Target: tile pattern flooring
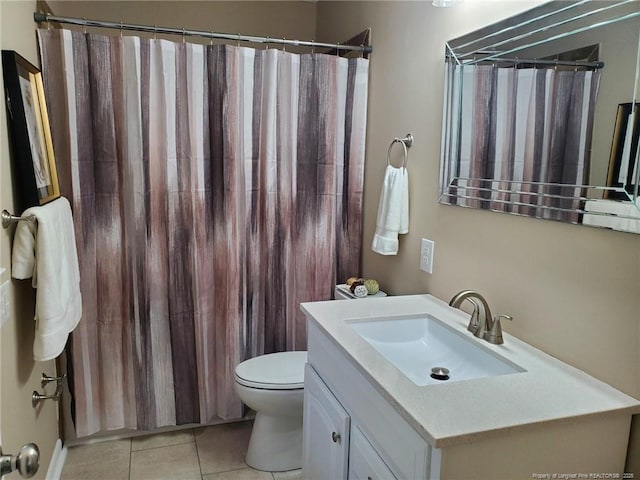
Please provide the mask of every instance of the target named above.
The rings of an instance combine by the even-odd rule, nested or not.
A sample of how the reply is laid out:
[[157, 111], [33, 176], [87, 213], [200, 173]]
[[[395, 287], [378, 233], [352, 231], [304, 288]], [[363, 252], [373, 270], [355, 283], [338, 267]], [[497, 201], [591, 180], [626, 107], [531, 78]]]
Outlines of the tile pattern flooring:
[[302, 480], [301, 471], [273, 473], [257, 471], [247, 466], [244, 460], [251, 430], [252, 423], [248, 421], [153, 435], [72, 447], [69, 448], [61, 480], [161, 480], [165, 479], [194, 480]]

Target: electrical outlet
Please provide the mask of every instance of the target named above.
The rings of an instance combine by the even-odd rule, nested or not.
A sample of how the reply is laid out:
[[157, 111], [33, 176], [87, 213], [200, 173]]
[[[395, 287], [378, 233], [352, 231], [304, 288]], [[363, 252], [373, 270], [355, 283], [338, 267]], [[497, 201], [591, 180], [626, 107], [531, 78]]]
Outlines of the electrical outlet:
[[420, 262], [420, 269], [425, 272], [431, 274], [433, 270], [434, 241], [423, 238], [421, 243]]

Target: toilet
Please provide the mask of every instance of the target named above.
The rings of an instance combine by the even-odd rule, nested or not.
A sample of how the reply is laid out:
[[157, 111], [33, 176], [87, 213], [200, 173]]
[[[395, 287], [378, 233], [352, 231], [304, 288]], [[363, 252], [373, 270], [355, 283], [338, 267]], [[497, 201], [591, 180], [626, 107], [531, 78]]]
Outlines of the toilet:
[[298, 469], [302, 467], [302, 437], [304, 378], [304, 369], [307, 359], [307, 351], [297, 351], [268, 354], [252, 358], [241, 363], [235, 369], [235, 386], [240, 399], [256, 413], [245, 461], [248, 465], [256, 469], [266, 471], [284, 471]]

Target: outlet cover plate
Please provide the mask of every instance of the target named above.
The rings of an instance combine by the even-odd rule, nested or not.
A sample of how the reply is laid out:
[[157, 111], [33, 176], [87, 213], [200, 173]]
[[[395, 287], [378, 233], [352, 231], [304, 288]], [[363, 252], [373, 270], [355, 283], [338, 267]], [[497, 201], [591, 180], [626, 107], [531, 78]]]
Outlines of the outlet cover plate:
[[433, 265], [434, 249], [435, 243], [431, 240], [423, 238], [421, 242], [420, 265], [420, 269], [427, 273], [432, 274], [433, 270]]

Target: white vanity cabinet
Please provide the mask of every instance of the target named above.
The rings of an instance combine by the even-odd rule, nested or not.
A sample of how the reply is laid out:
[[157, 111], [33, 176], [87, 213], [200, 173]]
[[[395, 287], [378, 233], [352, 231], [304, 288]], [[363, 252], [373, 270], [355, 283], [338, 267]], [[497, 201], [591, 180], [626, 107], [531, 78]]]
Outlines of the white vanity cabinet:
[[427, 474], [431, 453], [431, 448], [382, 397], [362, 375], [351, 361], [314, 325], [309, 324], [308, 362], [305, 372], [303, 475], [307, 480], [323, 480], [360, 479], [364, 480], [421, 479], [429, 478]]
[[505, 333], [505, 346], [480, 346], [522, 368], [516, 373], [437, 385], [416, 385], [360, 336], [352, 326], [354, 322], [375, 319], [392, 320], [427, 314], [446, 320], [448, 327], [473, 342], [480, 342], [465, 329], [469, 317], [433, 297], [426, 295], [351, 302], [319, 302], [303, 304], [302, 308], [308, 318], [308, 362], [305, 372], [303, 475], [306, 480], [377, 480], [527, 479], [544, 474], [569, 474], [579, 478], [623, 478], [632, 413], [640, 413], [640, 402], [582, 372], [551, 357]]

